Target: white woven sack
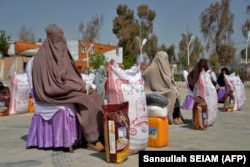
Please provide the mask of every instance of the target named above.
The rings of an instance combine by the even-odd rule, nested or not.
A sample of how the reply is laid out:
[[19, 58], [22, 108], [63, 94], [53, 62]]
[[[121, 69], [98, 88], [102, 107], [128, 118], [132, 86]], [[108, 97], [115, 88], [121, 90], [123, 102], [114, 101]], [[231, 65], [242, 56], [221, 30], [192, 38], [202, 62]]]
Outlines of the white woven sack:
[[166, 118], [168, 113], [168, 111], [167, 107], [162, 107], [153, 105], [149, 106], [148, 104], [147, 108], [148, 112], [148, 116], [149, 118], [160, 117]]
[[194, 96], [198, 96], [202, 97], [205, 101], [207, 105], [208, 113], [208, 123], [209, 125], [213, 125], [215, 122], [217, 118], [218, 110], [218, 99], [217, 92], [212, 82], [209, 74], [204, 71], [202, 71], [196, 84], [195, 85], [194, 90], [193, 92]]
[[108, 76], [105, 89], [108, 104], [117, 104], [128, 101], [129, 103], [129, 110], [128, 114], [130, 122], [130, 154], [134, 154], [140, 151], [145, 149], [147, 147], [148, 137], [148, 115], [146, 101], [146, 96], [144, 90], [144, 81], [143, 83], [141, 72], [133, 74], [129, 74], [124, 70], [115, 65], [110, 65], [108, 72]]
[[28, 78], [26, 73], [20, 74], [16, 74], [16, 72], [14, 72], [12, 76], [11, 83], [11, 87], [10, 92], [11, 90], [11, 96], [9, 113], [10, 115], [13, 114], [17, 114], [26, 113], [28, 112], [29, 100], [29, 92], [30, 94]]
[[88, 90], [89, 90], [89, 86], [90, 87], [94, 90], [96, 90], [96, 85], [94, 83], [95, 74], [91, 73], [89, 74], [81, 74], [81, 76], [83, 80], [86, 84], [86, 85], [85, 89]]
[[244, 90], [244, 85], [239, 77], [240, 76], [236, 76], [235, 73], [233, 73], [229, 75], [224, 75], [225, 77], [225, 79], [227, 91], [230, 90], [234, 91], [233, 92], [234, 98], [235, 98], [235, 102], [234, 111], [240, 110], [244, 104], [246, 100], [245, 89]]

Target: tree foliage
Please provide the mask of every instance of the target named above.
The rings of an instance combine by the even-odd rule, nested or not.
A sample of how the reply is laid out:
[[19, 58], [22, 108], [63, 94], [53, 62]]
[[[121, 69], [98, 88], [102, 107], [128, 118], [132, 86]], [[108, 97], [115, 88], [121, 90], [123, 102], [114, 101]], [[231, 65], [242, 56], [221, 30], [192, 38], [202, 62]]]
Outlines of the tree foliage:
[[148, 56], [150, 60], [150, 62], [152, 61], [158, 49], [157, 50], [158, 46], [158, 39], [156, 35], [154, 33], [147, 42], [147, 48], [144, 49], [148, 52], [146, 53], [150, 56]]
[[175, 45], [174, 44], [170, 46], [169, 46], [166, 51], [168, 54], [169, 60], [171, 64], [176, 63], [177, 60], [175, 54]]
[[248, 17], [247, 18], [242, 26], [242, 34], [244, 38], [247, 38], [247, 34], [249, 30], [250, 32], [250, 6], [249, 4], [246, 8], [246, 13]]
[[8, 41], [9, 41], [11, 37], [9, 35], [7, 36], [4, 30], [0, 30], [0, 52], [5, 55], [7, 55], [8, 48], [9, 46]]
[[38, 43], [42, 43], [42, 39], [40, 37], [38, 40]]
[[173, 64], [177, 62], [177, 59], [175, 53], [175, 48], [176, 48], [174, 44], [173, 44], [168, 47], [165, 46], [165, 44], [162, 44], [162, 45], [158, 47], [159, 52], [160, 51], [164, 51], [167, 52], [170, 64]]
[[107, 59], [104, 54], [100, 53], [95, 53], [97, 54], [91, 54], [89, 58], [89, 62], [92, 68], [93, 67], [94, 69], [98, 69], [101, 65], [104, 65], [108, 62]]
[[148, 5], [141, 5], [137, 7], [137, 15], [139, 19], [140, 20], [135, 20], [140, 23], [139, 31], [144, 37], [144, 35], [147, 36], [150, 34], [152, 34], [153, 30], [153, 22], [156, 16], [156, 15], [155, 11], [154, 11], [150, 9], [149, 9]]
[[[214, 67], [218, 67], [219, 65], [219, 56], [215, 53], [214, 53], [210, 55], [210, 59], [208, 60], [210, 65]], [[215, 70], [215, 69], [214, 68], [214, 70]]]
[[235, 52], [234, 54], [235, 49], [230, 47], [233, 47], [231, 37], [232, 33], [234, 32], [233, 27], [234, 14], [231, 13], [230, 8], [230, 0], [221, 0], [221, 2], [217, 2], [213, 3], [201, 13], [200, 18], [200, 30], [203, 34], [205, 41], [207, 41], [206, 46], [206, 50], [207, 52], [210, 48], [215, 49], [215, 51], [219, 57], [219, 61], [221, 65], [227, 65], [234, 57]]
[[25, 42], [29, 42], [34, 43], [35, 41], [35, 34], [33, 33], [31, 28], [27, 28], [26, 26], [22, 26], [20, 30], [19, 36], [19, 40]]
[[123, 51], [124, 57], [125, 57], [129, 55], [137, 55], [135, 54], [136, 46], [138, 45], [135, 38], [137, 34], [137, 27], [138, 29], [134, 16], [134, 11], [130, 9], [129, 9], [127, 5], [118, 5], [118, 6], [116, 10], [117, 16], [114, 18], [113, 23], [113, 32], [116, 36], [119, 41], [118, 44], [119, 46], [123, 47]]
[[122, 63], [124, 67], [124, 69], [128, 69], [133, 65], [134, 65], [136, 61], [136, 57], [131, 55], [129, 55], [123, 58], [123, 63]]
[[[250, 31], [250, 6], [249, 4], [246, 8], [246, 13], [248, 17], [247, 18], [242, 26], [242, 33], [243, 37], [247, 40], [248, 36], [248, 32]], [[241, 50], [240, 55], [241, 53], [241, 57], [243, 60], [246, 56], [246, 48], [242, 49], [244, 50]], [[250, 51], [248, 46], [248, 53], [247, 57], [249, 60], [250, 56]]]
[[119, 4], [116, 10], [117, 15], [113, 20], [113, 32], [116, 36], [119, 41], [118, 44], [119, 46], [123, 47], [124, 58], [127, 56], [136, 56], [141, 53], [140, 52], [140, 46], [141, 46], [136, 39], [137, 36], [142, 42], [143, 39], [147, 39], [147, 43], [143, 46], [143, 50], [147, 52], [148, 55], [150, 55], [150, 60], [154, 54], [157, 47], [157, 43], [158, 41], [157, 37], [153, 34], [153, 22], [157, 14], [146, 5], [141, 5], [137, 7], [137, 14], [135, 17], [134, 11], [131, 9], [126, 5]]
[[79, 27], [78, 26], [78, 31], [81, 35], [81, 40], [89, 41], [90, 42], [94, 42], [98, 40], [100, 36], [100, 31], [103, 25], [104, 21], [104, 17], [103, 15], [99, 16], [95, 15], [96, 16], [93, 16], [91, 20], [85, 24], [81, 20]]
[[181, 41], [179, 43], [179, 50], [178, 54], [179, 60], [179, 64], [183, 66], [183, 67], [187, 67], [188, 65], [188, 45], [190, 41], [189, 50], [189, 58], [190, 66], [195, 66], [201, 57], [203, 57], [203, 46], [201, 45], [201, 41], [196, 37], [195, 36], [193, 41], [191, 41], [192, 34], [190, 33], [186, 34], [182, 33], [181, 35], [182, 37]]

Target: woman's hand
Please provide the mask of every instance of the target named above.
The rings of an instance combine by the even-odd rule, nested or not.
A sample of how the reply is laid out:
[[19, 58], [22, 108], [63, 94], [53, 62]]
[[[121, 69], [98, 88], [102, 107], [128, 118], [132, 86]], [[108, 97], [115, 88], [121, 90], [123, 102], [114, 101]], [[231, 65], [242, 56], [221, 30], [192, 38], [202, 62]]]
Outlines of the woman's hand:
[[94, 90], [91, 86], [88, 90], [88, 91], [84, 88], [83, 87], [80, 91], [86, 94], [90, 94], [93, 93]]
[[86, 94], [87, 92], [88, 91], [84, 88], [83, 88], [79, 91]]
[[91, 86], [88, 91], [88, 94], [92, 94], [94, 90]]

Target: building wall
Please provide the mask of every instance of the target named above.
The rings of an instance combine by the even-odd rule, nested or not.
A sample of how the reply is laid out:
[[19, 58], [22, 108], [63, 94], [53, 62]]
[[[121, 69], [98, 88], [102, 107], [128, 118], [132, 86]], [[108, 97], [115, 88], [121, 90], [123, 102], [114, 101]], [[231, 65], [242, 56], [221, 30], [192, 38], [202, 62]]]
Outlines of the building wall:
[[11, 74], [14, 72], [16, 72], [18, 74], [24, 73], [25, 71], [25, 66], [26, 62], [31, 58], [29, 57], [13, 56], [15, 57], [6, 57], [2, 59], [0, 59], [0, 71], [1, 69], [0, 76], [0, 80], [7, 80], [11, 78]]
[[[110, 60], [112, 57], [118, 63], [122, 63], [123, 59], [123, 50], [121, 47], [112, 45], [97, 43], [93, 43], [94, 47], [94, 53], [101, 53], [105, 55], [108, 60]], [[89, 58], [91, 55], [90, 51], [89, 51], [87, 56], [87, 53], [82, 51], [84, 46], [86, 47], [86, 51], [87, 50], [90, 48], [91, 44], [90, 42], [86, 42], [86, 41], [79, 40], [78, 43], [79, 58], [78, 61], [75, 61], [78, 68], [81, 72], [87, 65], [87, 64], [86, 60], [88, 56]], [[117, 53], [117, 49], [118, 51], [118, 56]]]
[[[3, 80], [8, 79], [12, 76], [9, 75], [15, 71], [19, 74], [24, 72], [26, 62], [32, 57], [21, 56], [16, 53], [18, 53], [22, 52], [26, 49], [39, 48], [41, 44], [37, 44], [21, 42], [17, 41], [10, 41], [10, 43], [11, 47], [9, 48], [8, 53], [9, 57], [0, 58], [0, 80]], [[79, 69], [80, 70], [85, 69], [83, 68], [87, 66], [87, 62], [82, 60], [87, 58], [87, 54], [86, 53], [82, 53], [82, 42], [89, 48], [91, 44], [92, 43], [84, 41], [78, 40], [75, 41], [68, 41], [68, 46], [71, 53], [75, 61], [76, 65]], [[108, 59], [113, 58], [118, 62], [116, 63], [122, 63], [123, 57], [123, 52], [122, 48], [113, 45], [97, 43], [93, 43], [94, 45], [94, 53], [103, 53]], [[118, 50], [119, 55], [117, 55], [117, 48]], [[90, 52], [89, 55], [90, 57]]]
[[[120, 47], [117, 46], [109, 45], [98, 43], [93, 43], [94, 47], [94, 52], [97, 53], [104, 53], [110, 51], [115, 50]], [[83, 44], [81, 43], [84, 43], [85, 44], [87, 49], [89, 49], [89, 48], [91, 44], [90, 42], [83, 41], [79, 40], [78, 42], [79, 60], [85, 59], [87, 58], [87, 54], [85, 53], [82, 52]], [[89, 55], [90, 55], [90, 51], [88, 54]]]
[[123, 61], [123, 49], [121, 48], [117, 48], [114, 50], [110, 50], [112, 51], [107, 52], [104, 54], [105, 56], [108, 60], [108, 61], [112, 59], [114, 59], [116, 63], [122, 63]]

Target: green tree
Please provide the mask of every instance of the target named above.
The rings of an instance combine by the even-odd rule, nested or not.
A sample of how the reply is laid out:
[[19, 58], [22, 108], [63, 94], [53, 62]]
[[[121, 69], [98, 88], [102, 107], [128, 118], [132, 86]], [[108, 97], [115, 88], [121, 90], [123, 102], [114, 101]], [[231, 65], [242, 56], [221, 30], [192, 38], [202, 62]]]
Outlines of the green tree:
[[123, 58], [123, 63], [124, 69], [128, 69], [133, 65], [134, 65], [136, 61], [136, 57], [131, 55], [129, 55]]
[[127, 56], [136, 56], [140, 54], [140, 46], [137, 41], [136, 37], [139, 37], [139, 39], [147, 39], [147, 43], [144, 45], [143, 50], [147, 52], [147, 53], [150, 57], [150, 58], [156, 53], [152, 53], [157, 49], [154, 48], [157, 48], [157, 42], [158, 40], [156, 36], [152, 34], [153, 30], [153, 23], [155, 16], [156, 18], [156, 13], [152, 10], [146, 5], [141, 5], [137, 7], [137, 16], [134, 15], [134, 11], [128, 8], [128, 6], [126, 5], [119, 4], [116, 10], [117, 15], [113, 20], [113, 32], [116, 36], [119, 41], [118, 45], [124, 48], [123, 49], [124, 58]]
[[159, 46], [158, 49], [158, 50], [167, 52], [168, 49], [165, 44], [163, 44]]
[[246, 10], [247, 18], [242, 26], [242, 34], [244, 38], [247, 38], [247, 34], [249, 30], [250, 32], [250, 6], [249, 4], [246, 8]]
[[129, 9], [127, 5], [118, 5], [117, 9], [116, 10], [117, 15], [113, 20], [113, 28], [112, 30], [113, 32], [116, 36], [119, 41], [118, 40], [118, 45], [122, 47], [123, 47], [123, 53], [124, 57], [131, 55], [136, 55], [135, 50], [137, 43], [135, 38], [137, 34], [137, 25], [134, 16], [134, 11], [130, 9]]
[[40, 37], [38, 40], [38, 43], [42, 43], [42, 39]]
[[219, 57], [219, 61], [220, 65], [228, 65], [234, 57], [235, 52], [234, 54], [235, 49], [231, 47], [233, 47], [231, 37], [232, 33], [234, 32], [233, 27], [234, 14], [231, 13], [230, 8], [230, 0], [221, 0], [221, 2], [217, 2], [213, 3], [201, 13], [200, 18], [200, 29], [206, 42], [206, 51], [208, 51], [211, 47], [212, 49], [212, 53], [214, 49], [215, 51]]
[[11, 37], [8, 35], [7, 37], [5, 31], [4, 30], [0, 30], [0, 51], [2, 55], [3, 56], [7, 55], [7, 53], [9, 46], [8, 41], [9, 41]]
[[[209, 60], [208, 59], [210, 65], [215, 67], [219, 66], [219, 56], [215, 53], [212, 54], [208, 57], [210, 57]], [[214, 71], [216, 71], [215, 68]]]
[[154, 33], [147, 42], [146, 45], [147, 43], [147, 47], [143, 50], [147, 50], [146, 51], [149, 56], [150, 62], [152, 61], [155, 56], [156, 53], [158, 49], [157, 46], [158, 48], [158, 39], [156, 35]]
[[179, 43], [179, 49], [178, 53], [179, 61], [179, 65], [181, 65], [183, 67], [187, 67], [188, 65], [188, 45], [191, 40], [190, 46], [189, 44], [189, 60], [190, 66], [195, 66], [201, 57], [203, 57], [203, 45], [202, 47], [201, 42], [196, 36], [191, 42], [192, 35], [191, 33], [186, 34], [182, 33], [181, 35], [182, 37], [181, 41]]
[[169, 46], [166, 51], [168, 54], [170, 63], [172, 64], [177, 62], [176, 56], [175, 53], [175, 45], [174, 44], [170, 46]]
[[167, 52], [170, 64], [173, 64], [177, 62], [177, 60], [175, 52], [175, 48], [176, 48], [174, 44], [170, 45], [172, 46], [166, 47], [165, 44], [163, 44], [159, 47], [158, 48], [159, 51], [163, 51]]
[[[246, 57], [246, 48], [245, 48], [241, 50], [240, 53], [241, 59], [245, 59]], [[248, 48], [247, 56], [248, 60], [250, 57], [250, 52], [249, 54], [250, 50], [248, 46], [247, 50]]]
[[[248, 36], [248, 32], [250, 31], [250, 6], [249, 4], [246, 8], [246, 10], [247, 18], [242, 26], [242, 33], [243, 37], [247, 40]], [[242, 51], [241, 49], [241, 57], [243, 60], [246, 56], [246, 49], [245, 47]], [[250, 51], [248, 47], [248, 54], [247, 56], [249, 60], [250, 57]]]
[[101, 65], [104, 65], [108, 62], [107, 59], [104, 54], [100, 53], [94, 53], [96, 54], [91, 54], [89, 58], [89, 59], [90, 67], [91, 65], [94, 69], [98, 69]]
[[[147, 39], [147, 43], [143, 46], [144, 51], [149, 55], [155, 55], [155, 54], [157, 50], [158, 43], [158, 39], [156, 35], [154, 34], [153, 33], [153, 22], [156, 16], [156, 15], [155, 11], [151, 10], [148, 6], [149, 5], [142, 4], [137, 7], [137, 16], [136, 20], [137, 26], [137, 37], [139, 37], [142, 41], [144, 38]], [[136, 50], [138, 54], [140, 51], [140, 45], [136, 44], [137, 48]]]

